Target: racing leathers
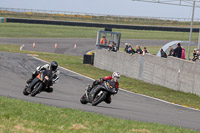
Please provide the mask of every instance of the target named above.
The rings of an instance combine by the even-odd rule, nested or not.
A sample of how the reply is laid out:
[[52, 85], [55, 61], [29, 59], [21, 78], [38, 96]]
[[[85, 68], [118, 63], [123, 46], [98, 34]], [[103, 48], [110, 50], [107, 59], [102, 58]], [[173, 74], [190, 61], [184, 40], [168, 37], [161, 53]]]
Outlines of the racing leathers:
[[[50, 64], [46, 64], [42, 66], [38, 66], [34, 72], [33, 71], [32, 76], [27, 82], [27, 84], [31, 83], [34, 78], [41, 72], [39, 71], [46, 70], [52, 70], [50, 68]], [[52, 85], [56, 83], [60, 80], [59, 79], [60, 72], [58, 68], [56, 70], [52, 71], [53, 77], [52, 82], [54, 83], [50, 86], [54, 86]], [[48, 87], [46, 90], [48, 92], [53, 92], [53, 88], [49, 86]]]
[[[98, 79], [100, 80], [95, 80], [93, 83], [92, 87], [88, 88], [88, 91], [91, 91], [94, 86], [95, 88], [95, 86], [100, 84], [104, 82], [105, 81], [111, 80], [112, 81], [113, 80], [112, 76], [106, 76], [103, 78]], [[105, 100], [106, 103], [110, 104], [111, 102], [111, 95], [107, 96], [107, 98]], [[116, 84], [114, 85], [117, 92], [118, 92], [119, 86], [119, 82], [117, 82], [119, 81], [115, 82], [114, 81], [112, 82]]]

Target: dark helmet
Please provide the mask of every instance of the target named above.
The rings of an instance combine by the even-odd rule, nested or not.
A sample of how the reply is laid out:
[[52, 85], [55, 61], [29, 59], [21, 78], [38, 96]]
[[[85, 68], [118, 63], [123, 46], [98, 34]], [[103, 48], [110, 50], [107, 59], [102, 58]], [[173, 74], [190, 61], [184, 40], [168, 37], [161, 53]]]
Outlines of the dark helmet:
[[58, 65], [59, 64], [55, 61], [52, 61], [50, 64], [50, 70], [55, 71], [57, 69]]

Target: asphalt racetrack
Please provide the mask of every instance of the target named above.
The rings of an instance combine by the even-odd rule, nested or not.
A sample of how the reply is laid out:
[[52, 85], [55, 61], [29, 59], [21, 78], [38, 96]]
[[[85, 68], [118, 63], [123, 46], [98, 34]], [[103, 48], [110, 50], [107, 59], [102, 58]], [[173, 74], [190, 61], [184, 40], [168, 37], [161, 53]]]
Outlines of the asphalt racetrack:
[[[75, 73], [60, 68], [61, 73], [59, 82], [53, 86], [54, 88], [54, 93], [49, 93], [43, 92], [35, 97], [28, 96], [24, 96], [22, 93], [25, 85], [25, 81], [30, 78], [31, 74], [39, 64], [42, 65], [46, 63], [25, 54], [2, 52], [0, 52], [0, 91], [0, 96], [5, 96], [13, 98], [16, 98], [28, 101], [40, 103], [58, 107], [70, 108], [77, 109], [85, 111], [98, 113], [119, 118], [140, 121], [159, 123], [169, 125], [173, 125], [196, 130], [200, 130], [200, 111], [198, 111], [183, 107], [167, 103], [147, 97], [132, 93], [121, 91], [116, 95], [112, 97], [112, 104], [101, 103], [95, 107], [88, 104], [83, 106], [79, 101], [84, 91], [85, 86], [89, 83], [91, 84], [92, 80]], [[94, 49], [95, 46], [91, 43], [90, 45], [86, 46], [82, 46], [82, 48], [86, 47], [85, 50], [77, 51], [77, 55], [82, 54], [87, 51]], [[13, 44], [26, 45], [25, 42], [17, 40], [19, 41], [13, 42]], [[9, 43], [2, 43], [2, 37], [0, 43], [3, 44], [12, 44], [11, 40]], [[87, 42], [89, 39], [82, 39]], [[91, 49], [87, 48], [91, 45]], [[28, 51], [32, 49], [27, 48]], [[94, 41], [95, 44], [95, 40], [90, 40]], [[24, 47], [26, 50], [26, 46]]]
[[[47, 52], [63, 54], [70, 55], [78, 56], [82, 56], [89, 51], [94, 50], [96, 47], [96, 39], [51, 39], [50, 37], [50, 39], [28, 38], [0, 38], [0, 44], [11, 44], [24, 45], [23, 50], [39, 51], [43, 52]], [[168, 42], [170, 41], [166, 40], [146, 40], [128, 39], [125, 39], [121, 40], [121, 47], [124, 47], [126, 42], [129, 43], [131, 43], [135, 50], [135, 47], [136, 45], [145, 46], [149, 47], [147, 46], [162, 46]], [[35, 48], [33, 48], [33, 42], [35, 42]], [[57, 43], [57, 48], [55, 48], [55, 43]], [[74, 49], [74, 44], [76, 44], [76, 49]]]

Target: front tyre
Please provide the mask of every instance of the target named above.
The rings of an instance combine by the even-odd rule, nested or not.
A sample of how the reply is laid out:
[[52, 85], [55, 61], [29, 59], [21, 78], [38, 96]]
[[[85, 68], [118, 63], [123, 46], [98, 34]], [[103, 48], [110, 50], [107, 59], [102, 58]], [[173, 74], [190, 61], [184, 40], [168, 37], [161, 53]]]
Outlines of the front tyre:
[[98, 91], [94, 97], [93, 102], [92, 100], [92, 105], [95, 106], [99, 104], [100, 102], [104, 101], [107, 96], [107, 93], [109, 92], [103, 91], [103, 93], [99, 96], [100, 91], [101, 92], [100, 90], [99, 92]]
[[83, 104], [87, 104], [88, 103], [87, 100], [86, 94], [85, 94], [81, 97], [80, 102]]
[[27, 92], [27, 87], [25, 87], [23, 91], [23, 94], [26, 96], [30, 94]]
[[32, 92], [31, 91], [31, 95], [33, 98], [36, 94], [40, 93], [43, 87], [43, 83], [39, 82], [37, 82], [34, 86]]

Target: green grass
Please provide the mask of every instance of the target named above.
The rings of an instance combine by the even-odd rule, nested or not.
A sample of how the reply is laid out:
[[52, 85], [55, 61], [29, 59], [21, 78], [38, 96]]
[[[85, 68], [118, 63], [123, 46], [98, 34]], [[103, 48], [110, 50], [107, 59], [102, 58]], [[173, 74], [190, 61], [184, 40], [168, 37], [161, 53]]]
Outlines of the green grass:
[[0, 97], [0, 122], [1, 120], [0, 127], [0, 133], [8, 133], [12, 132], [19, 133], [31, 133], [35, 132], [40, 133], [70, 133], [134, 133], [192, 133], [200, 131], [195, 131], [178, 127], [144, 122], [139, 122], [128, 120], [124, 120], [110, 117], [98, 114], [90, 113], [72, 109], [67, 109], [52, 107], [36, 103], [32, 103], [30, 102], [7, 98], [5, 97]]
[[[32, 24], [9, 23], [0, 23], [0, 37], [4, 37], [25, 38], [96, 38], [98, 29], [99, 30], [103, 30], [103, 28], [80, 27], [74, 26], [66, 26], [52, 25]], [[123, 39], [140, 39], [161, 40], [189, 40], [189, 33], [183, 32], [175, 32], [155, 31], [146, 31], [138, 30], [118, 29], [113, 29], [114, 32], [121, 32], [122, 37], [120, 38]], [[198, 38], [198, 33], [193, 33], [193, 37], [192, 40], [197, 42]]]
[[[138, 93], [143, 94], [161, 99], [174, 103], [199, 109], [200, 109], [200, 97], [194, 94], [186, 93], [178, 91], [172, 90], [168, 88], [156, 85], [154, 85], [138, 80], [122, 76], [120, 80], [120, 87], [127, 90]], [[66, 68], [82, 74], [90, 77], [96, 79], [100, 79], [98, 78], [103, 77], [106, 75], [111, 75], [111, 72], [110, 72], [96, 68], [90, 65], [87, 65], [83, 64], [83, 60], [82, 57], [76, 56], [63, 55], [59, 54], [47, 53], [36, 52], [30, 51], [21, 51], [19, 50], [19, 46], [9, 45], [0, 45], [0, 51], [19, 52], [39, 55], [39, 58], [43, 59], [50, 62], [50, 61], [55, 60], [59, 63], [59, 65]]]

